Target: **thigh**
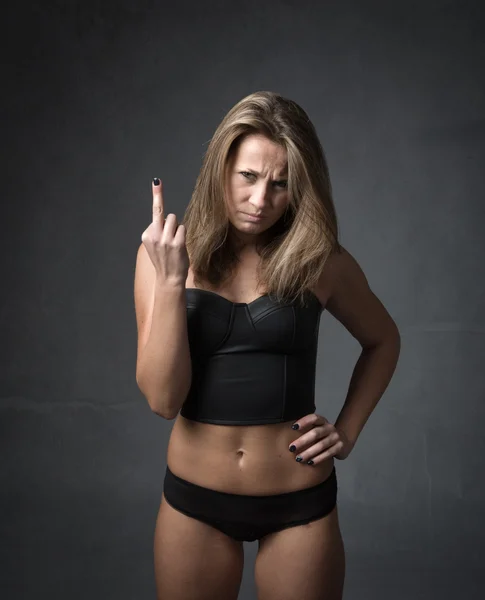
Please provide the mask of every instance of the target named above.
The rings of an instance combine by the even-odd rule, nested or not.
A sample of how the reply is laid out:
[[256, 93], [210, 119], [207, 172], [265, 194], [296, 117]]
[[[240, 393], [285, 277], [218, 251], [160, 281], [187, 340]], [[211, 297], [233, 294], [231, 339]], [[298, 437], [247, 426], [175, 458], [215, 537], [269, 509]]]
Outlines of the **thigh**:
[[258, 595], [258, 600], [292, 600], [297, 597], [307, 600], [342, 600], [345, 571], [345, 552], [339, 524], [337, 506], [331, 512], [324, 517], [306, 524], [292, 527], [270, 534], [261, 539], [255, 565], [255, 578]]
[[243, 544], [234, 540], [213, 527], [178, 511], [169, 505], [163, 495], [156, 523], [154, 542], [154, 562], [157, 597], [161, 600], [212, 600], [216, 598], [223, 600], [236, 600], [242, 578], [244, 559]]

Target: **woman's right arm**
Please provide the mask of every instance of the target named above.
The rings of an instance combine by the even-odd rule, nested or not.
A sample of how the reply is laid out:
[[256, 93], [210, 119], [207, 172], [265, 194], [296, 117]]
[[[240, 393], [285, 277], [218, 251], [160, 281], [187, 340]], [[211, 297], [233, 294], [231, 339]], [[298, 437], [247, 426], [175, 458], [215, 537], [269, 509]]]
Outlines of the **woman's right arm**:
[[178, 223], [176, 215], [170, 212], [165, 219], [164, 203], [161, 180], [155, 178], [152, 183], [152, 222], [142, 234], [142, 242], [137, 254], [134, 291], [138, 336], [136, 379], [139, 388], [146, 398], [152, 411], [167, 419], [174, 419], [184, 403], [190, 388], [192, 376], [190, 351], [188, 337], [185, 292], [185, 284], [189, 268], [189, 259], [185, 242], [185, 226]]
[[147, 400], [152, 411], [168, 420], [175, 418], [181, 408], [190, 388], [192, 373], [187, 328], [185, 289], [185, 283], [167, 281], [158, 277], [143, 242], [138, 249], [136, 264], [134, 292], [138, 337], [136, 380], [139, 388]]

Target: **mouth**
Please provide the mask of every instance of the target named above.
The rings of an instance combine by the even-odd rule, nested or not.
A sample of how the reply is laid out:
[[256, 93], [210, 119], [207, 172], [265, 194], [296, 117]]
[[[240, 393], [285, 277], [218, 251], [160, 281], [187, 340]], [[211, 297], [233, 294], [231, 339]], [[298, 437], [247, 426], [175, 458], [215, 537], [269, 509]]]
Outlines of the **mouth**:
[[248, 220], [256, 222], [262, 221], [265, 217], [262, 215], [259, 216], [255, 215], [251, 215], [246, 213], [242, 213]]

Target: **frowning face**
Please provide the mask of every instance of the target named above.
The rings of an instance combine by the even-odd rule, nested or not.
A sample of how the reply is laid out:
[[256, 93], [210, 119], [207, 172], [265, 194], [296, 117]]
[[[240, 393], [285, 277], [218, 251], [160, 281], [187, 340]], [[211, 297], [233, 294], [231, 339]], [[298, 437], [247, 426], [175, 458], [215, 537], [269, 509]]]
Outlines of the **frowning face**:
[[230, 158], [227, 165], [225, 200], [228, 216], [237, 238], [246, 244], [251, 245], [266, 231], [280, 219], [288, 205], [287, 164], [287, 153], [285, 148], [276, 144], [260, 133], [247, 135], [240, 143], [236, 151]]

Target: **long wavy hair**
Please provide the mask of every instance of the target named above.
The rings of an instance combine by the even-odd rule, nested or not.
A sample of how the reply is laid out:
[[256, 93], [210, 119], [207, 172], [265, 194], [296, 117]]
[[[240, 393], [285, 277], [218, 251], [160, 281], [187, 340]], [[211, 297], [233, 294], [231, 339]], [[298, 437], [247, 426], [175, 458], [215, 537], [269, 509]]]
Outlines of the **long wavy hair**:
[[265, 234], [265, 241], [256, 247], [260, 259], [257, 272], [258, 287], [262, 285], [268, 295], [284, 302], [298, 299], [305, 305], [305, 291], [316, 286], [330, 253], [341, 251], [336, 213], [334, 205], [328, 167], [324, 152], [314, 127], [306, 113], [296, 102], [270, 91], [258, 91], [247, 96], [234, 105], [220, 123], [209, 143], [196, 184], [182, 221], [186, 229], [186, 245], [195, 284], [199, 286], [207, 282], [214, 288], [231, 277], [239, 261], [237, 249], [229, 236], [230, 224], [224, 199], [228, 163], [246, 135], [258, 133], [286, 149], [288, 166], [288, 186], [289, 202], [284, 214]]

